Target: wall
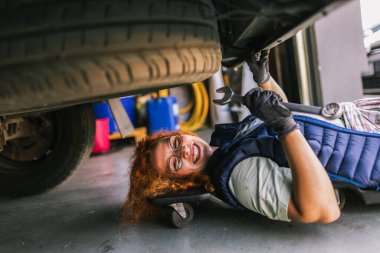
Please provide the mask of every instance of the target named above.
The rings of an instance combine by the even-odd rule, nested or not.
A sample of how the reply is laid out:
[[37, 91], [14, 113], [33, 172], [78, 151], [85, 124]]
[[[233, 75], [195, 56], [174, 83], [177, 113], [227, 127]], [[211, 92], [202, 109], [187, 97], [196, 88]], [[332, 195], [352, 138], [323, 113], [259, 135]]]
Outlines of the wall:
[[365, 71], [367, 67], [367, 60], [363, 42], [363, 35], [361, 22], [360, 5], [360, 1], [354, 1], [342, 6], [315, 23], [315, 28], [320, 77], [323, 103], [335, 102], [352, 101], [363, 96], [361, 73]]

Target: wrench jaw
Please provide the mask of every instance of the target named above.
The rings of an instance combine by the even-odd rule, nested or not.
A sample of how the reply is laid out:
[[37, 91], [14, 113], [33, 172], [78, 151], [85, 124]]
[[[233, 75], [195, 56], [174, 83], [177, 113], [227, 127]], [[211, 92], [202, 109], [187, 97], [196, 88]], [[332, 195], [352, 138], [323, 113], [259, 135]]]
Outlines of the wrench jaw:
[[216, 104], [220, 105], [224, 105], [228, 104], [231, 100], [233, 93], [231, 89], [232, 88], [226, 87], [221, 87], [216, 90], [217, 93], [224, 93], [223, 97], [220, 99], [213, 99], [213, 102]]
[[330, 103], [328, 104], [322, 108], [321, 113], [321, 115], [328, 119], [336, 119], [342, 117], [343, 113], [343, 108], [339, 105], [341, 104], [335, 103]]

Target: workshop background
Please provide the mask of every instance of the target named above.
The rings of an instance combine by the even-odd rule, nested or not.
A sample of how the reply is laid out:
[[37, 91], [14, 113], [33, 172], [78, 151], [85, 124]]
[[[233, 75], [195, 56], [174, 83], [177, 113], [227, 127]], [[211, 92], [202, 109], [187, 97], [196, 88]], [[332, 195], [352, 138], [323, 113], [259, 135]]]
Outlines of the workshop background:
[[[180, 252], [318, 252], [343, 252], [374, 251], [380, 247], [378, 236], [380, 229], [380, 204], [367, 205], [356, 195], [347, 190], [345, 205], [340, 219], [330, 225], [287, 223], [272, 221], [258, 215], [219, 208], [205, 203], [194, 207], [194, 218], [191, 224], [181, 229], [174, 228], [169, 220], [149, 220], [126, 227], [121, 224], [119, 214], [128, 192], [131, 155], [137, 141], [159, 130], [178, 130], [195, 131], [208, 142], [214, 125], [220, 123], [237, 122], [249, 114], [248, 110], [239, 104], [217, 106], [210, 101], [221, 96], [214, 90], [227, 85], [238, 93], [244, 94], [256, 85], [246, 64], [232, 68], [223, 68], [208, 80], [178, 87], [126, 97], [118, 98], [128, 116], [122, 125], [118, 126], [110, 107], [106, 101], [92, 103], [92, 108], [96, 118], [96, 133], [91, 157], [67, 180], [57, 187], [39, 195], [18, 198], [0, 197], [0, 252]], [[281, 85], [291, 102], [321, 106], [331, 102], [353, 101], [364, 96], [380, 96], [380, 53], [378, 49], [380, 39], [370, 40], [379, 34], [380, 16], [376, 13], [380, 8], [377, 0], [352, 1], [318, 21], [311, 27], [301, 31], [294, 37], [272, 49], [270, 57], [270, 71], [275, 80]], [[129, 131], [124, 139], [119, 131], [120, 127]]]

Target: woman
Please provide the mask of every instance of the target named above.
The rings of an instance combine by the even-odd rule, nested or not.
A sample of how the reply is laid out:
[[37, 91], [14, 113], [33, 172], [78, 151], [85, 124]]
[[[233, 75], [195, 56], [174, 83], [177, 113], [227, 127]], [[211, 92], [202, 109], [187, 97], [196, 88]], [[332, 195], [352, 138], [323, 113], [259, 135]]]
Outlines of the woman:
[[[228, 189], [227, 197], [236, 202], [237, 206], [260, 213], [272, 219], [287, 221], [294, 220], [307, 223], [315, 222], [328, 223], [335, 221], [340, 216], [340, 212], [331, 182], [325, 170], [298, 128], [291, 115], [290, 111], [279, 103], [282, 99], [275, 93], [269, 90], [274, 90], [284, 95], [276, 83], [272, 81], [267, 70], [268, 60], [268, 52], [262, 52], [261, 59], [248, 61], [255, 80], [260, 86], [268, 90], [258, 89], [253, 89], [244, 96], [244, 103], [259, 120], [255, 120], [250, 126], [264, 122], [277, 132], [290, 168], [280, 166], [270, 158], [257, 155], [245, 157], [236, 163], [228, 174], [225, 185]], [[204, 187], [207, 191], [214, 192], [214, 184], [219, 184], [218, 174], [214, 170], [219, 166], [224, 174], [226, 165], [220, 166], [220, 162], [232, 152], [220, 153], [224, 149], [211, 146], [200, 138], [191, 133], [179, 132], [171, 132], [158, 134], [147, 138], [138, 144], [133, 160], [129, 195], [122, 212], [124, 219], [131, 221], [137, 221], [142, 218], [154, 215], [157, 210], [147, 202], [147, 198], [168, 192], [180, 191], [192, 188]], [[247, 143], [248, 135], [244, 138], [244, 132], [238, 139], [243, 142], [235, 144], [235, 151], [255, 143], [253, 139]], [[227, 163], [234, 158], [229, 157]], [[256, 149], [257, 144], [252, 150]]]
[[[303, 222], [318, 222], [327, 223], [336, 220], [340, 213], [331, 182], [324, 169], [299, 130], [291, 118], [283, 117], [280, 122], [272, 123], [281, 134], [280, 139], [286, 154], [291, 169], [280, 167], [269, 159], [261, 157], [249, 158], [238, 164], [234, 170], [229, 181], [230, 189], [237, 200], [246, 208], [267, 216], [272, 219], [288, 221], [293, 219]], [[164, 133], [150, 137], [138, 144], [132, 167], [131, 182], [129, 197], [123, 211], [123, 215], [130, 220], [137, 220], [144, 216], [151, 215], [156, 211], [149, 206], [146, 198], [167, 192], [183, 190], [203, 186], [209, 191], [213, 192], [213, 187], [206, 171], [206, 167], [216, 150], [198, 137], [188, 133], [175, 132], [173, 133]], [[260, 100], [263, 96], [255, 94]], [[252, 192], [247, 194], [246, 189]], [[248, 173], [244, 173], [248, 169]]]

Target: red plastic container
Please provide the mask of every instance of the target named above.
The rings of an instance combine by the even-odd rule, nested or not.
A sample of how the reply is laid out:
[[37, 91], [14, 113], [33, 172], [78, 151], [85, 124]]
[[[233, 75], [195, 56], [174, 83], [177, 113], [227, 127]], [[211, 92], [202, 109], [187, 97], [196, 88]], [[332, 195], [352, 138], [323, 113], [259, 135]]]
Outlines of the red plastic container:
[[94, 146], [92, 152], [94, 154], [107, 152], [110, 148], [111, 145], [109, 137], [109, 118], [105, 118], [101, 119], [97, 119], [96, 122], [96, 129]]

